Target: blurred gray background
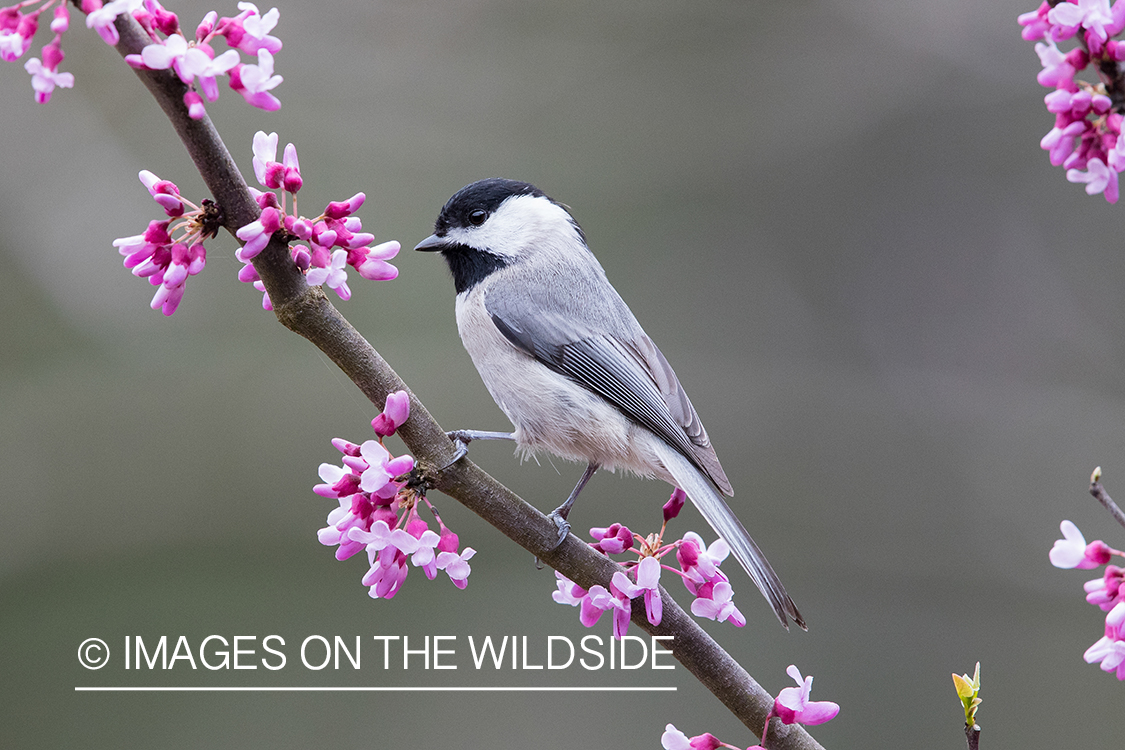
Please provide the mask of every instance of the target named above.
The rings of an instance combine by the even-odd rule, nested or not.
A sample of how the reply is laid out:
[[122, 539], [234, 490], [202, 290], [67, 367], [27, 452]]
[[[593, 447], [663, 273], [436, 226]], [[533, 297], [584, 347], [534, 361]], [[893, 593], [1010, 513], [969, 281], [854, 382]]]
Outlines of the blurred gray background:
[[[736, 489], [736, 506], [807, 617], [811, 631], [784, 634], [749, 581], [731, 569], [748, 626], [705, 625], [770, 691], [786, 687], [788, 663], [816, 676], [813, 697], [841, 703], [840, 717], [812, 732], [828, 747], [963, 748], [960, 709], [950, 677], [982, 661], [984, 748], [1120, 747], [1125, 686], [1080, 658], [1102, 632], [1103, 615], [1082, 600], [1088, 572], [1053, 570], [1046, 557], [1063, 518], [1121, 548], [1124, 534], [1085, 492], [1090, 470], [1102, 464], [1109, 492], [1125, 498], [1125, 258], [1120, 243], [1122, 210], [1068, 182], [1037, 144], [1050, 127], [1032, 44], [1021, 41], [1015, 19], [1035, 2], [570, 2], [380, 2], [293, 3], [281, 7], [280, 112], [255, 111], [228, 89], [207, 109], [245, 172], [259, 128], [297, 145], [305, 179], [302, 213], [365, 190], [364, 227], [409, 248], [429, 233], [439, 207], [460, 186], [488, 175], [526, 179], [572, 207], [613, 282], [676, 368], [710, 432]], [[413, 572], [394, 601], [368, 599], [360, 560], [338, 563], [314, 536], [333, 504], [311, 493], [319, 462], [337, 460], [330, 438], [366, 439], [375, 409], [313, 348], [259, 309], [259, 295], [238, 281], [231, 237], [210, 241], [208, 264], [171, 320], [147, 309], [151, 288], [125, 271], [112, 243], [161, 215], [135, 176], [141, 168], [177, 182], [188, 197], [206, 197], [180, 143], [135, 76], [76, 16], [63, 44], [78, 85], [37, 106], [21, 63], [0, 66], [0, 259], [0, 421], [4, 437], [0, 460], [0, 746], [137, 748], [390, 746], [659, 748], [665, 722], [745, 747], [755, 739], [682, 669], [671, 672], [492, 672], [377, 669], [307, 672], [292, 663], [304, 635], [460, 635], [583, 637], [576, 611], [550, 601], [555, 579], [505, 538], [446, 497], [432, 498], [464, 543], [478, 550], [467, 591]], [[340, 305], [448, 428], [506, 429], [455, 335], [452, 286], [441, 259], [405, 251], [396, 282], [353, 281], [354, 299]], [[123, 637], [270, 635], [286, 637], [291, 663], [283, 672], [124, 672]], [[75, 685], [677, 685], [673, 694], [75, 694]], [[659, 484], [599, 474], [572, 515], [577, 530], [616, 521], [653, 531], [667, 490]], [[480, 444], [471, 457], [543, 510], [555, 506], [578, 478], [580, 466], [516, 461], [507, 444]], [[87, 672], [75, 662], [78, 643], [94, 635], [117, 650], [105, 671]], [[190, 30], [210, 8], [233, 16], [235, 4], [171, 3]], [[706, 530], [692, 510], [671, 531]]]

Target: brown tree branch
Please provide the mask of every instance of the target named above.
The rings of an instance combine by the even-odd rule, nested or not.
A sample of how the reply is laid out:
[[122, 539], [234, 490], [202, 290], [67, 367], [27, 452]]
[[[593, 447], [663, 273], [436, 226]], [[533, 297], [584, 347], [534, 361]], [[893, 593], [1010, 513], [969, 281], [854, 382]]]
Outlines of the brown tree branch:
[[972, 726], [966, 725], [965, 728], [965, 732], [968, 750], [978, 750], [979, 744], [979, 738], [981, 730], [980, 725], [973, 724]]
[[[410, 419], [397, 431], [430, 481], [432, 487], [456, 499], [528, 551], [584, 588], [608, 583], [614, 572], [624, 569], [572, 535], [556, 548], [557, 530], [552, 521], [464, 457], [450, 466], [455, 449], [439, 424], [381, 356], [330, 303], [319, 287], [309, 287], [290, 257], [283, 232], [278, 232], [253, 263], [269, 294], [277, 318], [286, 328], [305, 337], [327, 355], [379, 409], [389, 393], [402, 389], [410, 394]], [[773, 698], [661, 588], [664, 611], [660, 627], [648, 623], [642, 600], [634, 600], [632, 621], [653, 635], [672, 636], [672, 654], [757, 736], [773, 704]], [[225, 228], [232, 233], [256, 219], [260, 212], [241, 174], [208, 116], [192, 121], [182, 101], [187, 86], [171, 71], [135, 70], [137, 74], [165, 112], [216, 202], [224, 210]], [[771, 749], [811, 750], [822, 747], [799, 725], [788, 726], [775, 722], [768, 735]], [[151, 40], [131, 15], [124, 14], [115, 21], [121, 38], [116, 48], [122, 56], [139, 53]]]
[[1096, 498], [1107, 510], [1118, 523], [1125, 527], [1125, 513], [1121, 509], [1112, 499], [1105, 490], [1100, 481], [1101, 475], [1101, 468], [1097, 467], [1091, 475], [1091, 484], [1089, 490], [1092, 496]]

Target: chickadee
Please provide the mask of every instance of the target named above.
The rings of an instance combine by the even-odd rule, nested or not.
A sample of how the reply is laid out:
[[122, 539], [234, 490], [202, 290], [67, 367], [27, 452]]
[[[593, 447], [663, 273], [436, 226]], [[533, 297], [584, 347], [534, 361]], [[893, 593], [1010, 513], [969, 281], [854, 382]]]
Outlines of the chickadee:
[[449, 265], [457, 293], [456, 316], [460, 337], [493, 398], [515, 426], [514, 433], [455, 431], [449, 436], [465, 444], [473, 439], [513, 439], [524, 456], [542, 449], [565, 459], [587, 462], [586, 470], [566, 502], [551, 514], [559, 529], [560, 544], [570, 529], [565, 518], [579, 493], [598, 468], [621, 469], [658, 478], [683, 489], [717, 533], [725, 540], [788, 630], [788, 617], [804, 630], [806, 624], [770, 564], [719, 493], [734, 494], [704, 428], [672, 368], [608, 280], [586, 242], [585, 235], [566, 208], [529, 183], [488, 178], [466, 186], [450, 198], [441, 211], [432, 234], [414, 249], [440, 252]]

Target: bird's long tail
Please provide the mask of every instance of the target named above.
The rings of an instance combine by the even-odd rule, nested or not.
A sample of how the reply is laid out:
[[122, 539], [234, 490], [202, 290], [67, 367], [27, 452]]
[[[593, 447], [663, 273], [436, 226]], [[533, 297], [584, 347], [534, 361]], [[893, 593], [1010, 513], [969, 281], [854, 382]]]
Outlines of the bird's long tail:
[[692, 501], [717, 534], [729, 545], [736, 558], [768, 601], [784, 627], [788, 630], [790, 617], [802, 630], [808, 630], [805, 622], [769, 562], [725, 501], [707, 478], [690, 462], [676, 450], [662, 441], [653, 441], [661, 462]]

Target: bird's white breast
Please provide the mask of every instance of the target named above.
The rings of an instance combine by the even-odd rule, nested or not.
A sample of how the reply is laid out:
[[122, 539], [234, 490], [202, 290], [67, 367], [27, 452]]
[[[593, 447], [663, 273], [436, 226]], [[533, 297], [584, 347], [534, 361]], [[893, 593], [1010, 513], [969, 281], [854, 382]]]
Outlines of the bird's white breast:
[[464, 345], [491, 395], [513, 424], [518, 447], [525, 455], [544, 449], [565, 459], [597, 463], [607, 469], [620, 468], [651, 477], [656, 463], [648, 444], [654, 437], [649, 431], [634, 424], [602, 398], [548, 368], [509, 342], [499, 331], [484, 306], [484, 297], [492, 280], [487, 281], [459, 295], [456, 302], [458, 330]]

